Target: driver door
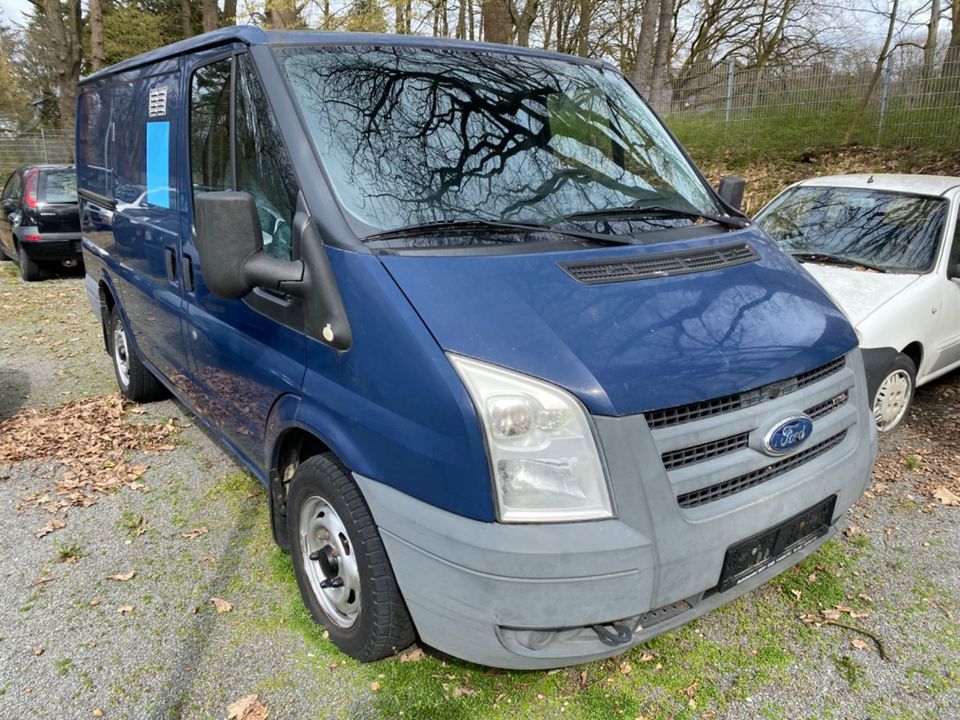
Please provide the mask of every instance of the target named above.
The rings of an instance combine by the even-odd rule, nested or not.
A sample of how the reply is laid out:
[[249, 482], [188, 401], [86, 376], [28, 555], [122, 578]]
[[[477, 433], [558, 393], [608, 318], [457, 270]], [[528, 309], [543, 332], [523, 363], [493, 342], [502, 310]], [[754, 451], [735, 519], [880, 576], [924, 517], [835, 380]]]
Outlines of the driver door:
[[[299, 300], [257, 289], [241, 300], [225, 300], [214, 295], [207, 287], [191, 228], [183, 249], [185, 292], [185, 329], [200, 410], [250, 463], [265, 470], [263, 439], [267, 419], [275, 401], [283, 394], [299, 394], [304, 373], [306, 346]], [[188, 76], [191, 117], [189, 135], [191, 187], [184, 191], [185, 198], [204, 191], [234, 189], [250, 192], [256, 199], [265, 252], [280, 259], [297, 259], [291, 229], [299, 188], [265, 92], [250, 57], [244, 52], [225, 55], [195, 59]]]

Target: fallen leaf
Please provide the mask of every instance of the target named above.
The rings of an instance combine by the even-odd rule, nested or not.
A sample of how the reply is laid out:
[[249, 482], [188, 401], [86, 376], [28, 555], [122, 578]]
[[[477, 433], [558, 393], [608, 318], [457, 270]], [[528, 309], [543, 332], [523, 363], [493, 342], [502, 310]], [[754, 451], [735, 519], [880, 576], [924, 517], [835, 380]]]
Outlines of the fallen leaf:
[[696, 696], [697, 688], [698, 690], [700, 682], [695, 682], [683, 690], [684, 694], [691, 700]]
[[644, 651], [640, 658], [640, 662], [649, 662], [655, 659], [656, 656], [650, 652]]
[[91, 713], [93, 717], [100, 718], [104, 717], [104, 712], [103, 710], [99, 708], [95, 708]]
[[851, 645], [855, 648], [861, 650], [866, 650], [870, 649], [870, 644], [865, 640], [856, 636], [855, 638], [851, 639]]
[[795, 589], [791, 589], [790, 592], [799, 600], [802, 596], [802, 592], [799, 590]]
[[960, 497], [944, 486], [941, 486], [933, 491], [933, 497], [945, 506], [952, 507], [960, 507]]
[[42, 646], [39, 645], [35, 647], [34, 651], [34, 655], [36, 656], [40, 656], [43, 654], [44, 650]]
[[826, 609], [821, 611], [821, 613], [825, 619], [830, 620], [838, 620], [841, 614], [839, 610], [835, 609]]
[[210, 532], [206, 526], [193, 529], [185, 533], [180, 534], [182, 538], [188, 540], [192, 540], [197, 538]]
[[849, 614], [852, 619], [861, 619], [870, 617], [870, 612], [863, 612], [851, 611]]
[[261, 702], [256, 694], [249, 694], [242, 697], [227, 707], [228, 715], [227, 720], [264, 720], [268, 717], [269, 711]]
[[110, 575], [105, 578], [108, 579], [123, 582], [129, 581], [135, 577], [136, 572], [132, 570], [126, 573]]
[[379, 692], [381, 688], [381, 686], [379, 682], [378, 681], [375, 681], [371, 682], [370, 687], [371, 691], [375, 692]]
[[92, 598], [89, 604], [89, 605], [94, 607], [99, 605], [101, 601], [97, 598]]
[[225, 613], [230, 612], [233, 608], [232, 604], [227, 601], [217, 597], [212, 597], [211, 601], [215, 608], [217, 613]]
[[465, 697], [473, 697], [477, 695], [478, 691], [468, 686], [458, 686], [453, 689], [452, 694], [454, 698]]
[[630, 674], [632, 671], [632, 665], [628, 662], [624, 661], [620, 663], [619, 668], [620, 673], [624, 675]]
[[133, 606], [127, 605], [123, 605], [125, 606], [120, 606], [118, 609], [118, 613], [123, 614], [128, 614], [132, 612], [133, 610]]
[[423, 650], [419, 647], [414, 646], [400, 653], [399, 658], [400, 662], [417, 662], [423, 660], [426, 656]]
[[56, 517], [50, 519], [47, 523], [40, 527], [35, 533], [35, 538], [39, 539], [59, 529], [65, 528], [65, 522]]

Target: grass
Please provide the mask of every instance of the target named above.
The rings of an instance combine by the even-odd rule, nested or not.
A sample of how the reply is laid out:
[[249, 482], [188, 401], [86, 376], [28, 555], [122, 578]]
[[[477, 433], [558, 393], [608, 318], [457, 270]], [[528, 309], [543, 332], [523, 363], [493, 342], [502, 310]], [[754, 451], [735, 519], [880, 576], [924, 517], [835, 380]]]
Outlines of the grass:
[[145, 533], [149, 526], [149, 522], [145, 516], [128, 511], [124, 511], [121, 516], [120, 523], [122, 527], [131, 538], [139, 537]]
[[56, 562], [63, 563], [73, 563], [87, 555], [86, 551], [76, 542], [65, 544], [57, 544], [56, 548], [57, 552]]

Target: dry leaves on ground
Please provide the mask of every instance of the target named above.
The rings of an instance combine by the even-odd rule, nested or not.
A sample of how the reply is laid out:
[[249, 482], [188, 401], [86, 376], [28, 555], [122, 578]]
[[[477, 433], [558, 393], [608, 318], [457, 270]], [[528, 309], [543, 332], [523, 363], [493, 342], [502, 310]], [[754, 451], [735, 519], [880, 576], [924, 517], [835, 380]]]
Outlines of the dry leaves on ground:
[[399, 658], [400, 662], [417, 662], [423, 660], [426, 656], [423, 650], [419, 647], [413, 646], [401, 652]]
[[225, 600], [218, 597], [212, 597], [211, 602], [214, 606], [217, 613], [225, 613], [230, 612], [233, 608], [232, 604]]
[[131, 580], [135, 576], [136, 572], [132, 570], [126, 573], [117, 574], [106, 576], [106, 579], [113, 580], [120, 582], [125, 582]]
[[[28, 499], [18, 510], [39, 506], [52, 513], [71, 506], [84, 507], [94, 504], [98, 494], [109, 494], [120, 487], [134, 485], [148, 466], [130, 464], [123, 458], [127, 451], [163, 452], [175, 449], [172, 438], [180, 429], [172, 419], [164, 423], [133, 424], [127, 420], [125, 403], [117, 393], [68, 403], [55, 408], [25, 410], [0, 423], [0, 436], [6, 439], [0, 447], [0, 464], [20, 462], [26, 460], [57, 461], [67, 469], [57, 477], [55, 494], [41, 493]], [[53, 527], [42, 534], [47, 534], [57, 528]]]
[[256, 694], [249, 694], [240, 698], [236, 701], [227, 707], [228, 715], [227, 720], [266, 720], [269, 714], [269, 710], [263, 705]]
[[65, 521], [55, 517], [50, 519], [47, 523], [40, 527], [35, 533], [35, 538], [39, 539], [59, 529], [65, 528]]
[[945, 487], [938, 487], [932, 494], [934, 498], [944, 505], [950, 507], [960, 507], [960, 496]]
[[209, 532], [208, 528], [204, 526], [204, 527], [195, 528], [185, 533], [180, 534], [182, 538], [188, 540], [192, 540], [197, 538], [208, 533]]

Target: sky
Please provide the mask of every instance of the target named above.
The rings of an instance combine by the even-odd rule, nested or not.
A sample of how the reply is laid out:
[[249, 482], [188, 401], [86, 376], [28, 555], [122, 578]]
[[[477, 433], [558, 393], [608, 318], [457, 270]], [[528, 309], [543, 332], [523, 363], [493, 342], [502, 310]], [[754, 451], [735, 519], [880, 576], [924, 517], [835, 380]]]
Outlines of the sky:
[[12, 22], [21, 22], [21, 18], [23, 11], [29, 8], [30, 4], [29, 0], [0, 0], [0, 8], [5, 19]]

